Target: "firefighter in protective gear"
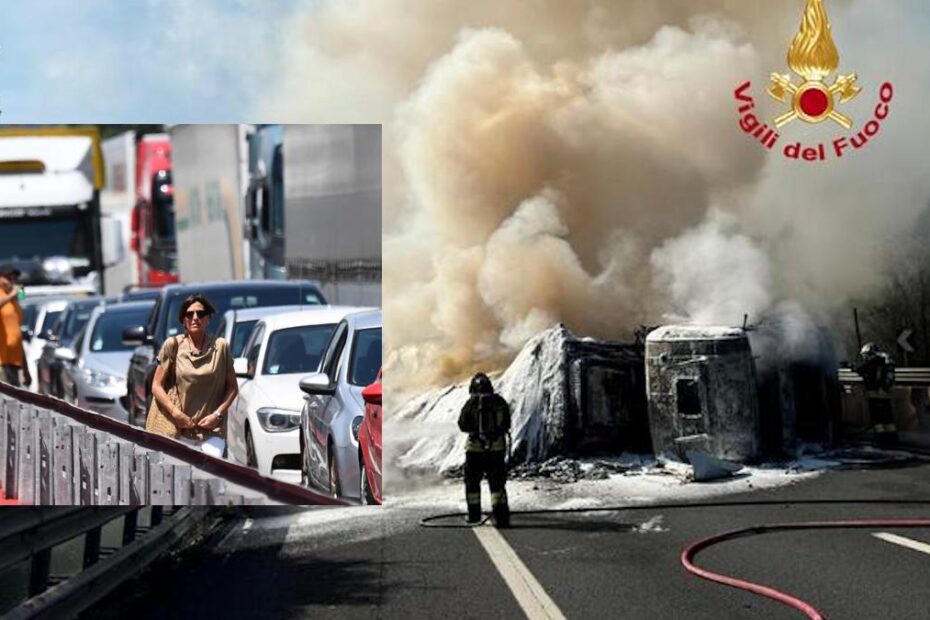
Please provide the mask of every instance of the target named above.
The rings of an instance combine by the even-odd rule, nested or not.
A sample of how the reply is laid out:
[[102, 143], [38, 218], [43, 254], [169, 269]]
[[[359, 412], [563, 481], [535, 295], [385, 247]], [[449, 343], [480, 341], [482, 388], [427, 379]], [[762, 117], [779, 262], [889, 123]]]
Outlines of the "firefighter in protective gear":
[[894, 370], [894, 363], [890, 356], [873, 343], [867, 343], [862, 347], [855, 370], [862, 378], [866, 393], [870, 418], [873, 424], [874, 435], [877, 444], [885, 446], [896, 444], [898, 437], [892, 408], [891, 391], [895, 381]]
[[491, 495], [491, 502], [495, 523], [499, 527], [508, 527], [510, 516], [505, 487], [506, 477], [506, 448], [507, 434], [510, 428], [510, 410], [506, 401], [494, 391], [490, 379], [481, 372], [473, 377], [469, 387], [470, 397], [461, 410], [458, 422], [461, 431], [468, 433], [464, 474], [469, 523], [478, 523], [481, 518], [481, 480], [486, 474]]

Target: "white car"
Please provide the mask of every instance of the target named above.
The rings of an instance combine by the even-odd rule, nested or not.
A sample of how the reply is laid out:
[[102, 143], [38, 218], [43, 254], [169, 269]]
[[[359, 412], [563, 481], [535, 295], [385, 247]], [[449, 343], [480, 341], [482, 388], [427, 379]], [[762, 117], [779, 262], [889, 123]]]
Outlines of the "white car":
[[[278, 306], [251, 308], [230, 309], [223, 314], [218, 323], [212, 331], [218, 336], [223, 338], [229, 343], [230, 353], [234, 358], [243, 356], [243, 350], [256, 324], [261, 319], [276, 314], [300, 311], [303, 306], [289, 305], [287, 306]], [[239, 386], [243, 383], [243, 378], [238, 378]]]
[[300, 482], [300, 454], [298, 432], [303, 399], [298, 383], [301, 377], [316, 371], [335, 327], [347, 315], [360, 309], [355, 307], [323, 306], [265, 317], [257, 323], [243, 350], [243, 357], [235, 359], [236, 374], [242, 381], [237, 398], [230, 409], [227, 427], [227, 445], [229, 459], [257, 468], [261, 474], [290, 482]]
[[24, 349], [27, 365], [33, 382], [28, 388], [34, 392], [38, 392], [38, 372], [37, 363], [51, 334], [51, 328], [71, 300], [58, 298], [53, 300], [36, 302], [37, 309], [35, 315], [35, 322], [24, 335], [29, 340], [24, 342]]

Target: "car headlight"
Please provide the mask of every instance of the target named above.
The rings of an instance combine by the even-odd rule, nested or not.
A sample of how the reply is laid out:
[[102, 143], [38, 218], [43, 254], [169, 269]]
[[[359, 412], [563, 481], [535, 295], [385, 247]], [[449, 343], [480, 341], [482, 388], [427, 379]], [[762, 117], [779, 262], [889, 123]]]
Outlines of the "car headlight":
[[288, 410], [269, 407], [259, 408], [256, 412], [258, 420], [262, 428], [268, 432], [284, 432], [292, 430], [300, 426], [300, 413]]
[[125, 384], [126, 378], [91, 369], [85, 368], [81, 372], [84, 382], [92, 387], [101, 388], [113, 387]]
[[351, 425], [352, 435], [356, 442], [358, 442], [359, 436], [359, 432], [360, 426], [363, 420], [363, 416], [356, 416], [353, 420]]

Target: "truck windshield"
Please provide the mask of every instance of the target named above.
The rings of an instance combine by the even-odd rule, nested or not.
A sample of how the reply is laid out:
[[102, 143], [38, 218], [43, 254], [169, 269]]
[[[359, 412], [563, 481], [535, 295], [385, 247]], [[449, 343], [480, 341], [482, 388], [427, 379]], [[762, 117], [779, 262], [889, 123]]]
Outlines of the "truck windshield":
[[88, 231], [87, 219], [76, 211], [72, 214], [43, 217], [0, 219], [0, 236], [3, 240], [2, 255], [11, 258], [46, 258], [52, 256], [65, 256], [76, 260], [72, 260], [73, 266], [90, 266], [91, 240]]

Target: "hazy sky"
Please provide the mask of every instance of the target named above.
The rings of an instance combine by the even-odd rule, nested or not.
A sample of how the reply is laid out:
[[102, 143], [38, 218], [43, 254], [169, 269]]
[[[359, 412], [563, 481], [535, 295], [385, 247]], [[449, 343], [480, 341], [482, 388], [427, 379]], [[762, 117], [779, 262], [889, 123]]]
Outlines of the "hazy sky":
[[[314, 44], [287, 40], [296, 31], [289, 27], [297, 15], [306, 19], [323, 0], [80, 0], [4, 0], [0, 22], [0, 122], [137, 122], [254, 121], [255, 110], [281, 109], [262, 100], [280, 95], [282, 82], [305, 79], [292, 73], [297, 69], [289, 66], [289, 48]], [[924, 0], [894, 0], [894, 10], [909, 15], [908, 28], [930, 33], [930, 4]], [[871, 30], [853, 17], [859, 5], [876, 5], [865, 0], [847, 0], [853, 14], [849, 27], [856, 28], [855, 37], [867, 39], [871, 35], [890, 43], [893, 39]], [[840, 11], [830, 10], [833, 20], [842, 19]], [[323, 91], [339, 85], [319, 84]], [[843, 25], [845, 37], [854, 35]], [[312, 84], [314, 76], [304, 78]]]
[[290, 0], [131, 0], [115, 2], [111, 0], [5, 0], [0, 21], [0, 121], [7, 123], [28, 122], [64, 122], [243, 121], [276, 77], [275, 60], [280, 56], [283, 25], [291, 11], [308, 6], [309, 2]]

